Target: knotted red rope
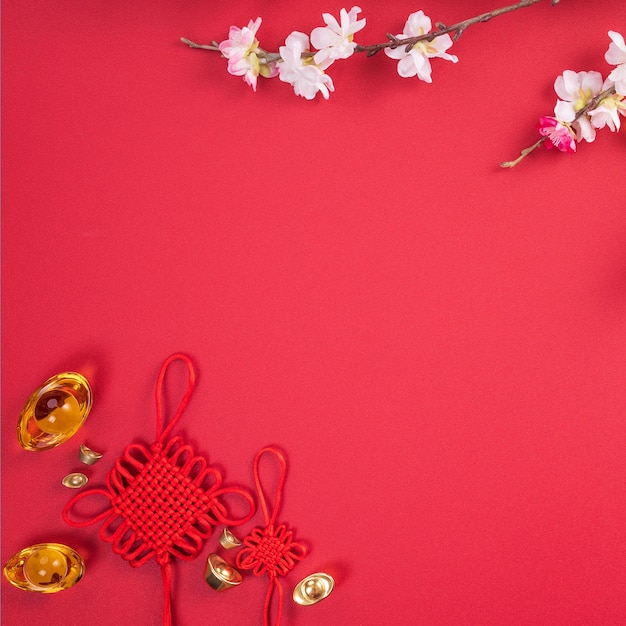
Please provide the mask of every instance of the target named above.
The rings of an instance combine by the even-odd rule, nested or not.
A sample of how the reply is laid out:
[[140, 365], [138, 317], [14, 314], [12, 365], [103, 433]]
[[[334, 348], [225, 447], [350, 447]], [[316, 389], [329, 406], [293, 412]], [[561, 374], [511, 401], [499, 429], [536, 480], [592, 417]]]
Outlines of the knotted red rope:
[[[257, 453], [254, 462], [254, 479], [265, 523], [265, 528], [256, 527], [243, 540], [243, 547], [237, 555], [236, 560], [237, 566], [245, 570], [252, 570], [255, 575], [259, 576], [267, 572], [269, 580], [264, 606], [264, 626], [270, 626], [271, 622], [270, 610], [273, 593], [276, 588], [278, 595], [277, 612], [275, 625], [279, 626], [282, 617], [283, 591], [278, 576], [285, 575], [295, 566], [296, 562], [304, 558], [307, 552], [305, 546], [293, 540], [293, 531], [289, 530], [285, 524], [275, 525], [279, 510], [283, 487], [286, 477], [286, 461], [282, 453], [271, 447], [266, 447]], [[272, 454], [278, 459], [280, 466], [280, 473], [274, 499], [274, 505], [270, 515], [261, 484], [259, 466], [261, 457], [267, 453]]]
[[[248, 521], [254, 513], [253, 495], [242, 489], [222, 486], [222, 477], [218, 470], [209, 466], [205, 458], [196, 455], [192, 447], [179, 436], [170, 437], [170, 433], [184, 411], [195, 386], [195, 374], [192, 362], [186, 355], [174, 354], [165, 361], [160, 371], [156, 386], [156, 440], [149, 446], [141, 444], [129, 444], [106, 476], [106, 488], [93, 488], [80, 493], [70, 500], [63, 510], [63, 517], [69, 525], [83, 527], [102, 521], [99, 533], [101, 539], [111, 544], [113, 551], [129, 562], [131, 566], [138, 567], [154, 558], [161, 568], [164, 593], [163, 619], [165, 626], [171, 626], [171, 558], [175, 557], [185, 560], [193, 560], [200, 554], [204, 541], [218, 524], [237, 525]], [[163, 386], [166, 373], [170, 364], [178, 360], [186, 363], [188, 374], [187, 388], [169, 425], [164, 428], [163, 409]], [[91, 517], [77, 521], [71, 517], [72, 508], [80, 501], [91, 496], [104, 496], [109, 502], [109, 508]], [[228, 494], [241, 495], [249, 506], [249, 511], [242, 519], [230, 519], [225, 505], [219, 498]]]

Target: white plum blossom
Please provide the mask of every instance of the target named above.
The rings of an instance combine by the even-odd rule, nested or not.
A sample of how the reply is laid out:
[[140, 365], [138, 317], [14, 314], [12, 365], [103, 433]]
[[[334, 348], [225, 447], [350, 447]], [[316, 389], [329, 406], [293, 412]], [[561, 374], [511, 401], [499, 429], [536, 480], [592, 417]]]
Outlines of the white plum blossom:
[[598, 71], [580, 72], [566, 70], [563, 74], [557, 77], [554, 84], [554, 88], [559, 98], [554, 110], [555, 117], [562, 122], [570, 124], [576, 132], [577, 142], [584, 140], [588, 142], [594, 141], [596, 134], [595, 130], [590, 121], [588, 115], [582, 115], [576, 120], [577, 113], [587, 105], [589, 101], [601, 92], [603, 84], [602, 76]]
[[[619, 131], [621, 125], [620, 114], [626, 117], [626, 98], [618, 93], [614, 93], [602, 99], [596, 107], [589, 112], [590, 122], [593, 128], [600, 129], [606, 126], [613, 132]], [[603, 91], [613, 86], [613, 81], [608, 78], [602, 86]]]
[[616, 93], [626, 97], [626, 43], [623, 36], [619, 33], [614, 31], [609, 31], [608, 34], [612, 41], [605, 55], [605, 60], [612, 65], [616, 65], [615, 69], [610, 73], [608, 78], [615, 84]]
[[356, 44], [353, 40], [355, 33], [363, 29], [366, 23], [365, 19], [356, 19], [361, 11], [361, 7], [353, 6], [349, 12], [343, 7], [340, 12], [340, 20], [338, 21], [329, 13], [321, 14], [327, 27], [318, 27], [313, 29], [310, 37], [311, 43], [318, 51], [314, 56], [315, 63], [323, 69], [327, 69], [335, 60], [348, 58], [353, 54]]
[[304, 55], [304, 53], [309, 52], [309, 37], [303, 33], [294, 30], [286, 39], [285, 44], [279, 48], [282, 61], [278, 63], [279, 79], [292, 85], [296, 94], [310, 100], [314, 98], [319, 90], [325, 99], [329, 99], [329, 92], [335, 90], [332, 80], [315, 62], [312, 54]]
[[[431, 41], [421, 41], [412, 46], [407, 53], [405, 44], [394, 48], [385, 48], [386, 56], [398, 60], [397, 71], [402, 78], [417, 76], [421, 80], [432, 83], [430, 58], [440, 58], [457, 63], [459, 58], [446, 52], [453, 44], [452, 40], [448, 33], [435, 38]], [[410, 15], [404, 27], [403, 33], [395, 36], [399, 39], [421, 36], [430, 32], [432, 26], [431, 19], [420, 10]]]
[[239, 28], [232, 25], [229, 31], [229, 38], [219, 44], [219, 49], [223, 56], [228, 59], [228, 71], [231, 75], [242, 76], [245, 82], [256, 91], [257, 79], [259, 75], [266, 77], [272, 77], [277, 75], [277, 70], [274, 63], [269, 63], [260, 53], [259, 42], [256, 38], [256, 34], [262, 22], [259, 16], [255, 21], [250, 20], [248, 27]]

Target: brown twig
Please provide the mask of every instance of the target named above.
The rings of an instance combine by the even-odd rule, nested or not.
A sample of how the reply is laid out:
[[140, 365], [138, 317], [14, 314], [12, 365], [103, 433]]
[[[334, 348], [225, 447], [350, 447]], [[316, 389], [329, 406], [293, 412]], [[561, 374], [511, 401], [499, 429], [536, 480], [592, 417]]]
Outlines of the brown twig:
[[[477, 23], [486, 22], [496, 17], [519, 9], [528, 7], [541, 1], [542, 0], [522, 0], [515, 4], [493, 10], [455, 24], [448, 26], [440, 22], [436, 22], [436, 30], [430, 32], [425, 34], [407, 38], [399, 38], [389, 33], [387, 35], [389, 41], [377, 44], [365, 46], [357, 45], [354, 51], [366, 53], [366, 56], [372, 56], [377, 53], [386, 48], [394, 49], [401, 46], [406, 46], [407, 53], [416, 44], [423, 41], [429, 42], [440, 36], [445, 34], [454, 33], [453, 40], [457, 41], [465, 30], [469, 27]], [[558, 4], [559, 0], [551, 0], [552, 5]]]
[[191, 48], [207, 50], [214, 51], [219, 51], [219, 44], [215, 41], [208, 45], [202, 44], [198, 44], [186, 38], [181, 37], [181, 42], [187, 45]]
[[[612, 86], [603, 91], [593, 98], [588, 101], [585, 106], [578, 111], [572, 121], [567, 124], [570, 125], [576, 122], [581, 117], [597, 106], [604, 99], [616, 93], [615, 86]], [[502, 162], [500, 166], [504, 168], [511, 168], [515, 166], [529, 154], [542, 145], [547, 140], [547, 136], [543, 136], [530, 146], [522, 150], [519, 157], [511, 161]]]

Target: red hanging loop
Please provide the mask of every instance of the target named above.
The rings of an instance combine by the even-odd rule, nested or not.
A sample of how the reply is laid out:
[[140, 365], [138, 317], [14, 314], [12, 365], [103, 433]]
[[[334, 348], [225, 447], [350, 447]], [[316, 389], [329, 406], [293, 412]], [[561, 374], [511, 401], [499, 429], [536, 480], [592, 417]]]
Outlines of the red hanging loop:
[[[253, 468], [255, 485], [257, 490], [260, 505], [263, 513], [266, 526], [273, 526], [279, 511], [282, 497], [282, 491], [286, 477], [286, 470], [287, 466], [285, 457], [280, 451], [272, 447], [266, 447], [258, 452], [254, 460], [254, 464]], [[261, 483], [259, 467], [261, 457], [267, 453], [271, 453], [277, 458], [280, 464], [280, 472], [275, 494], [274, 499], [274, 504], [271, 516], [269, 514], [265, 496]]]
[[[278, 577], [288, 574], [295, 564], [306, 556], [306, 547], [293, 539], [293, 531], [289, 530], [286, 524], [275, 525], [280, 508], [283, 487], [286, 477], [287, 464], [284, 455], [274, 447], [265, 447], [257, 453], [253, 464], [254, 479], [265, 523], [265, 528], [255, 527], [243, 540], [243, 546], [236, 558], [237, 566], [245, 570], [252, 570], [257, 577], [267, 572], [269, 579], [264, 605], [264, 626], [272, 625], [271, 607], [274, 590], [277, 590], [276, 614], [275, 625], [279, 626], [282, 618], [283, 602], [283, 589]], [[273, 454], [279, 462], [280, 470], [271, 513], [261, 484], [260, 471], [260, 459], [265, 454]]]
[[[155, 390], [156, 404], [156, 437], [158, 441], [164, 441], [170, 433], [182, 414], [188, 403], [195, 386], [195, 372], [192, 361], [185, 354], [174, 354], [167, 359], [163, 364], [159, 373]], [[167, 427], [163, 431], [163, 388], [165, 376], [168, 368], [175, 360], [181, 360], [186, 364], [188, 373], [188, 382], [186, 390], [172, 419]]]

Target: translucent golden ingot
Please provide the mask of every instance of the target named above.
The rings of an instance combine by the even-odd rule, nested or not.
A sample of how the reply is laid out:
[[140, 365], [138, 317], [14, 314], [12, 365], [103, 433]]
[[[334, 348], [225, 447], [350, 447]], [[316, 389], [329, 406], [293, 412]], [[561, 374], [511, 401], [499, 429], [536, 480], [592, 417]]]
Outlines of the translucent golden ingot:
[[219, 541], [222, 546], [226, 549], [231, 549], [242, 545], [242, 542], [226, 527], [225, 527], [220, 537]]
[[4, 575], [9, 582], [16, 587], [24, 590], [43, 593], [55, 593], [69, 588], [76, 584], [83, 576], [85, 569], [84, 561], [76, 551], [66, 545], [57, 543], [43, 543], [30, 546], [22, 550], [8, 560], [3, 569]]
[[52, 377], [32, 394], [21, 413], [17, 428], [18, 439], [23, 448], [30, 451], [38, 451], [53, 448], [66, 441], [76, 433], [89, 414], [92, 403], [92, 392], [88, 381], [80, 374], [72, 372], [65, 372]]
[[208, 558], [205, 573], [205, 580], [211, 587], [217, 591], [223, 591], [232, 587], [237, 586], [241, 583], [243, 579], [239, 571], [216, 554], [212, 552]]
[[77, 473], [72, 473], [63, 478], [62, 483], [65, 487], [75, 489], [80, 488], [86, 485], [88, 481], [86, 474], [75, 472]]
[[330, 595], [334, 587], [334, 578], [328, 574], [322, 572], [318, 572], [308, 576], [298, 583], [294, 589], [293, 596], [293, 600], [298, 604], [305, 606], [316, 604]]
[[96, 452], [88, 447], [84, 444], [81, 444], [79, 450], [79, 458], [83, 463], [88, 465], [92, 465], [102, 458], [103, 454]]

